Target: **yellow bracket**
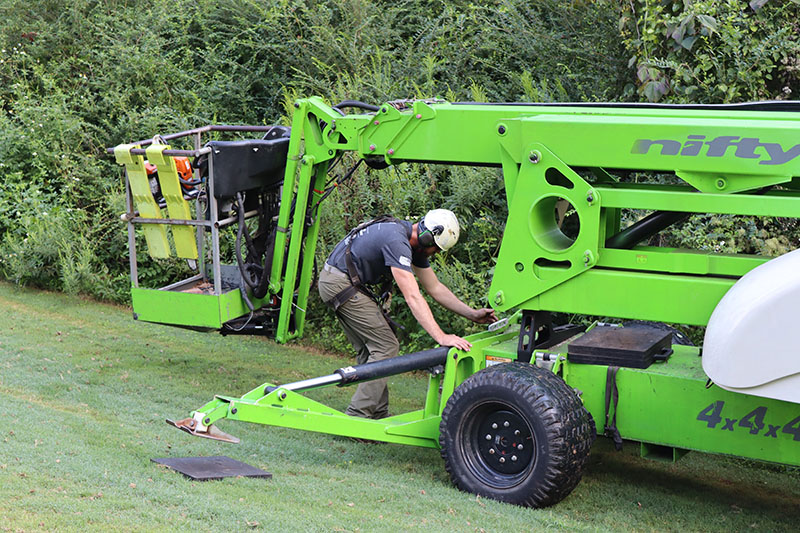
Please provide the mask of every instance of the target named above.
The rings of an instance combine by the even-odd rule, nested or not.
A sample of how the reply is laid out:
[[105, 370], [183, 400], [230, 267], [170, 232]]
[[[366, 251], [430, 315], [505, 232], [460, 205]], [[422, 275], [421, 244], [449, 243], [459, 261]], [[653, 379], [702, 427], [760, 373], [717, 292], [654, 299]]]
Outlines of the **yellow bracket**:
[[[115, 159], [118, 163], [125, 166], [135, 206], [142, 218], [162, 219], [161, 211], [152, 194], [144, 165], [144, 158], [140, 155], [135, 157], [129, 151], [140, 146], [131, 144], [121, 144], [114, 148]], [[167, 238], [166, 228], [164, 225], [146, 224], [144, 228], [144, 233], [150, 255], [155, 258], [166, 258], [170, 256], [170, 250]]]
[[[167, 209], [171, 219], [189, 220], [192, 218], [189, 204], [184, 198], [174, 157], [164, 155], [163, 151], [169, 149], [169, 145], [158, 145], [154, 144], [146, 148], [146, 154], [149, 161], [158, 167], [158, 178], [162, 194], [167, 204]], [[173, 225], [171, 228], [175, 244], [177, 256], [182, 258], [193, 259], [198, 259], [197, 245], [194, 226]]]

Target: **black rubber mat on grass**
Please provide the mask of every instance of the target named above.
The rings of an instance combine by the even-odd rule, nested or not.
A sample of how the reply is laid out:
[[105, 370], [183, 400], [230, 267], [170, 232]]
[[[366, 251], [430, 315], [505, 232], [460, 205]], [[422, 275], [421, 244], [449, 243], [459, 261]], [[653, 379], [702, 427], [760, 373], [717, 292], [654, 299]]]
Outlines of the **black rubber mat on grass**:
[[204, 481], [221, 479], [227, 477], [252, 477], [271, 478], [272, 474], [263, 470], [225, 456], [210, 456], [212, 457], [156, 458], [151, 459], [152, 462], [165, 465], [185, 475], [193, 480]]

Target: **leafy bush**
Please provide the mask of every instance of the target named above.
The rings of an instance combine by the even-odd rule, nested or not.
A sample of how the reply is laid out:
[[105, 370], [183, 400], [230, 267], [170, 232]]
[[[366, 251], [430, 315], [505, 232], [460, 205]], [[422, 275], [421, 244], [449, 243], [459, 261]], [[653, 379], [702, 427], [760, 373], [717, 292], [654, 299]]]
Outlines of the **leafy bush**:
[[[367, 1], [363, 0], [147, 0], [49, 0], [37, 3], [5, 0], [0, 11], [0, 274], [18, 282], [124, 302], [129, 288], [126, 231], [117, 216], [125, 209], [120, 169], [104, 151], [109, 146], [211, 123], [288, 123], [292, 102], [299, 96], [321, 95], [332, 101], [355, 99], [376, 103], [398, 98], [425, 97], [478, 101], [661, 100], [697, 102], [795, 96], [799, 84], [797, 3], [684, 1], [613, 2], [492, 0], [488, 2], [424, 0]], [[362, 170], [327, 201], [318, 251], [320, 262], [351, 226], [380, 213], [416, 218], [435, 206], [454, 209], [463, 225], [462, 244], [436, 262], [437, 273], [457, 294], [474, 305], [483, 305], [507, 214], [500, 171], [403, 164], [380, 172]], [[774, 254], [794, 245], [799, 232], [792, 221], [752, 221], [746, 226], [719, 218], [695, 218], [694, 224], [664, 237], [672, 244], [743, 250]], [[163, 285], [187, 273], [184, 264], [144, 259], [139, 268], [140, 283], [153, 287]], [[313, 298], [309, 331], [327, 347], [347, 346], [328, 312]], [[412, 334], [408, 347], [428, 345], [423, 333]], [[395, 305], [401, 322], [414, 323], [405, 306]], [[454, 330], [469, 331], [470, 323], [453, 322]], [[451, 319], [434, 305], [438, 320]], [[775, 230], [780, 234], [772, 240], [760, 237]], [[337, 173], [356, 163], [348, 158]], [[137, 245], [144, 250], [143, 236], [137, 234]]]
[[[630, 55], [629, 66], [635, 67], [637, 72], [638, 92], [649, 101], [697, 102], [706, 103], [736, 102], [752, 100], [797, 98], [800, 90], [800, 2], [755, 0], [748, 3], [741, 0], [668, 0], [646, 1], [622, 2], [620, 25], [623, 41]], [[632, 83], [627, 90], [633, 92]]]

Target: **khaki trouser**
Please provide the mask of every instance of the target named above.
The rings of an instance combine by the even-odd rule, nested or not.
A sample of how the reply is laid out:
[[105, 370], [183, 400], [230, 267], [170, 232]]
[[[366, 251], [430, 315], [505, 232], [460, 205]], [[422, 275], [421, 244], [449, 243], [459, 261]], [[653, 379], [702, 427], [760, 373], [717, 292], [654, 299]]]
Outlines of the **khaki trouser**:
[[[356, 351], [356, 359], [358, 364], [377, 361], [397, 356], [399, 351], [399, 342], [383, 315], [380, 308], [371, 298], [360, 292], [356, 292], [354, 296], [338, 308], [336, 314], [348, 339]], [[346, 411], [348, 415], [377, 419], [389, 416], [388, 409], [389, 398], [387, 383], [388, 377], [359, 384]], [[351, 285], [347, 276], [339, 272], [331, 272], [324, 270], [320, 272], [318, 287], [321, 298], [326, 303], [343, 290]]]

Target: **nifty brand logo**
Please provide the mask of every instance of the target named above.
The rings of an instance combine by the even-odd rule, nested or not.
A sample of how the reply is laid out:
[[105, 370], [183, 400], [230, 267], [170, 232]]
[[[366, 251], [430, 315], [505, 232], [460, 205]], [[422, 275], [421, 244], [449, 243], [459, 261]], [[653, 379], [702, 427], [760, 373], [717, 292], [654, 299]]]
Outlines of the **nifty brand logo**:
[[636, 139], [630, 152], [634, 154], [647, 154], [654, 145], [660, 146], [660, 155], [699, 156], [704, 146], [708, 147], [705, 153], [705, 157], [724, 157], [730, 149], [735, 148], [734, 157], [749, 159], [760, 159], [759, 165], [783, 165], [800, 155], [800, 143], [785, 151], [779, 143], [769, 143], [761, 142], [759, 138], [742, 138], [735, 136], [720, 136], [707, 141], [704, 135], [688, 135], [686, 143], [675, 140], [665, 139], [652, 140], [646, 139]]

